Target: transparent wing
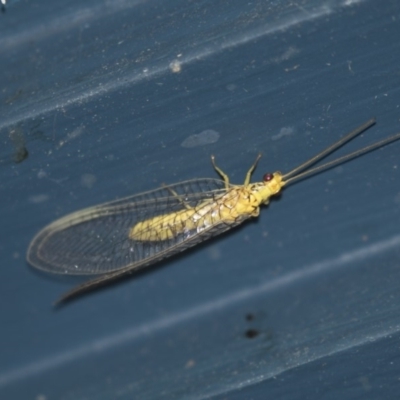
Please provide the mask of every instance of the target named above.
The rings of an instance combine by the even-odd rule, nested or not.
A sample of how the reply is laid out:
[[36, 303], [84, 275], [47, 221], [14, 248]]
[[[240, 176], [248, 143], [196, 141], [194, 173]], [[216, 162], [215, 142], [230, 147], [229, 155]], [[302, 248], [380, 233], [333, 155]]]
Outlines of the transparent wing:
[[129, 238], [129, 230], [139, 222], [158, 216], [180, 211], [188, 206], [198, 208], [210, 201], [214, 200], [226, 192], [224, 182], [216, 179], [197, 179], [159, 188], [155, 190], [75, 212], [52, 223], [39, 232], [33, 240], [28, 250], [27, 259], [30, 264], [39, 269], [53, 273], [80, 275], [107, 274], [120, 275], [151, 264], [159, 260], [185, 250], [242, 222], [245, 217], [229, 224], [219, 222], [202, 230], [193, 229], [177, 234], [174, 238], [160, 241], [137, 241]]

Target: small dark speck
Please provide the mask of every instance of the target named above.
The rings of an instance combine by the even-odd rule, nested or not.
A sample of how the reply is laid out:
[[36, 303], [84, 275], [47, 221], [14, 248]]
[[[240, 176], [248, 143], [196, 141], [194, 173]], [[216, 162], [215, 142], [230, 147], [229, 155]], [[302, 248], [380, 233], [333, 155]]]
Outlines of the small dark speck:
[[245, 336], [250, 339], [257, 337], [259, 335], [259, 331], [255, 329], [247, 329], [245, 333]]
[[247, 321], [251, 321], [255, 319], [255, 318], [254, 314], [251, 313], [247, 313], [245, 317], [245, 318]]

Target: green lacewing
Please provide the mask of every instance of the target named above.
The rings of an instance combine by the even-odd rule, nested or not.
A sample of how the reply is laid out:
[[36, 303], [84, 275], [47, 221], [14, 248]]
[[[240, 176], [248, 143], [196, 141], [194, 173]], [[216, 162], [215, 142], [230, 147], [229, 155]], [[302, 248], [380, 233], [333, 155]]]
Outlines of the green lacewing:
[[44, 228], [32, 240], [27, 253], [27, 261], [36, 268], [47, 272], [68, 275], [100, 275], [70, 290], [59, 299], [59, 303], [69, 300], [91, 289], [104, 285], [121, 277], [185, 250], [235, 227], [248, 219], [259, 215], [261, 205], [267, 205], [271, 196], [276, 195], [285, 186], [348, 161], [400, 139], [400, 133], [319, 166], [310, 167], [375, 124], [375, 119], [370, 119], [313, 157], [286, 173], [277, 172], [264, 174], [262, 181], [251, 183], [250, 178], [260, 158], [260, 154], [247, 172], [243, 185], [234, 185], [229, 182], [229, 177], [216, 165], [214, 156], [211, 157], [213, 167], [222, 179], [195, 179], [161, 187], [151, 191], [77, 211], [57, 220]]

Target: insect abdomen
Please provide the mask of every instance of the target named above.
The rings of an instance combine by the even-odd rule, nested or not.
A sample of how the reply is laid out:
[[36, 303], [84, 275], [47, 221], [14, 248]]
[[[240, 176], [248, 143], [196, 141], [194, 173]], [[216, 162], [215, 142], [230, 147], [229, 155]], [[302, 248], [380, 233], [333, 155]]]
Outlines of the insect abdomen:
[[257, 216], [259, 203], [244, 187], [240, 188], [230, 188], [224, 195], [217, 198], [213, 201], [207, 201], [192, 208], [184, 209], [174, 213], [157, 216], [138, 223], [131, 229], [129, 235], [130, 239], [141, 241], [162, 241], [175, 238], [177, 236], [186, 232], [196, 231], [197, 233], [221, 222], [228, 224], [232, 224], [239, 218], [245, 216]]
[[162, 241], [171, 239], [184, 232], [194, 230], [198, 224], [193, 218], [197, 210], [193, 209], [182, 210], [178, 212], [169, 214], [162, 215], [137, 223], [131, 230], [129, 235], [130, 239], [141, 241]]

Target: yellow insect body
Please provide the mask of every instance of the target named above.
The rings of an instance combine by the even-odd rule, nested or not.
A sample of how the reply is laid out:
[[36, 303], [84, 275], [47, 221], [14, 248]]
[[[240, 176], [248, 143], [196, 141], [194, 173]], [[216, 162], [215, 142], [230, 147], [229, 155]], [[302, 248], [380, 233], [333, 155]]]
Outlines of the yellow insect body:
[[197, 230], [198, 233], [211, 226], [221, 223], [232, 224], [241, 217], [246, 217], [251, 216], [256, 218], [259, 214], [261, 204], [267, 205], [270, 197], [280, 191], [284, 184], [281, 173], [275, 172], [269, 181], [249, 184], [245, 186], [231, 186], [226, 189], [226, 193], [221, 195], [217, 195], [215, 199], [206, 200], [195, 207], [188, 207], [180, 211], [173, 213], [161, 215], [139, 222], [132, 228], [129, 234], [130, 239], [142, 241], [162, 241], [174, 238], [180, 234], [194, 230]]
[[228, 176], [215, 165], [214, 157], [211, 158], [214, 167], [224, 180], [204, 178], [181, 182], [143, 193], [75, 212], [52, 223], [40, 231], [31, 242], [27, 254], [27, 261], [36, 268], [52, 273], [78, 275], [88, 275], [99, 274], [100, 276], [80, 285], [67, 293], [61, 298], [60, 302], [70, 299], [84, 292], [176, 254], [224, 232], [252, 217], [257, 217], [260, 212], [260, 206], [268, 204], [270, 197], [280, 192], [284, 186], [348, 161], [354, 158], [400, 139], [400, 133], [324, 164], [316, 167], [310, 167], [376, 123], [372, 118], [316, 155], [285, 174], [279, 172], [264, 174], [262, 182], [250, 183], [251, 175], [256, 166], [259, 156], [248, 171], [243, 185], [230, 185]]

